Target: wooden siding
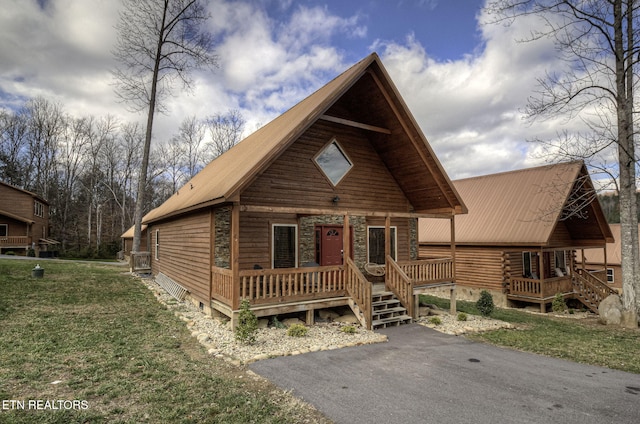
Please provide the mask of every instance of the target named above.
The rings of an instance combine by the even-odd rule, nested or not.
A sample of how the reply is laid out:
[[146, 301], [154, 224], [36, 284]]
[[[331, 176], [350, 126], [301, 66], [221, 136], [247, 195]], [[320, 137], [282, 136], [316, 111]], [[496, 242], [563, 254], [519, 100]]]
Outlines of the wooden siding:
[[[406, 261], [411, 260], [410, 241], [410, 228], [408, 219], [391, 219], [391, 227], [397, 227], [397, 256], [396, 261]], [[385, 227], [385, 219], [381, 218], [368, 218], [366, 223], [367, 227], [372, 226], [381, 227]], [[368, 256], [368, 249], [367, 254]]]
[[549, 239], [548, 244], [549, 247], [558, 247], [571, 246], [576, 245], [574, 241], [564, 222], [560, 221], [557, 224]]
[[[488, 248], [456, 246], [455, 268], [456, 270], [456, 282], [458, 285], [490, 290], [502, 291], [506, 272], [505, 268], [504, 255], [503, 249], [493, 248]], [[420, 246], [420, 259], [439, 257], [451, 256], [451, 248], [443, 246]]]
[[253, 269], [254, 265], [258, 265], [265, 269], [271, 269], [271, 228], [272, 224], [298, 224], [297, 217], [293, 214], [280, 214], [246, 213], [242, 212], [240, 216], [240, 270], [247, 270]]
[[[17, 221], [0, 214], [0, 224], [9, 224], [9, 235], [16, 236], [31, 236], [36, 243], [41, 238], [49, 238], [48, 225], [49, 207], [47, 203], [33, 194], [4, 184], [0, 184], [0, 198], [2, 201], [0, 205], [0, 210], [4, 211], [11, 214], [34, 222], [28, 231], [28, 223]], [[34, 203], [36, 200], [43, 205], [43, 217], [34, 215]]]
[[[338, 195], [340, 208], [350, 208], [362, 210], [383, 210], [403, 212], [410, 212], [410, 204], [402, 191], [366, 136], [366, 131], [320, 120], [308, 130], [241, 194], [241, 204], [246, 205], [276, 205], [286, 207], [326, 208], [334, 206], [332, 199]], [[353, 163], [353, 167], [336, 187], [332, 185], [315, 163], [314, 158], [334, 137]]]
[[[182, 218], [149, 226], [151, 244], [150, 248], [153, 274], [163, 273], [184, 287], [196, 298], [208, 303], [211, 267], [210, 260], [210, 212], [206, 210]], [[156, 230], [159, 230], [160, 245], [159, 250], [159, 260], [155, 256]]]

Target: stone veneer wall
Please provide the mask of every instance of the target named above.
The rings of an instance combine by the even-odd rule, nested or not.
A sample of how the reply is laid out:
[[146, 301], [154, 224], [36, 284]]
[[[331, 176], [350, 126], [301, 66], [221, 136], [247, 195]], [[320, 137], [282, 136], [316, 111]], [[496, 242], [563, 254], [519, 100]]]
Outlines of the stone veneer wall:
[[[343, 225], [343, 216], [334, 216], [324, 215], [322, 216], [312, 216], [300, 218], [299, 230], [300, 244], [300, 265], [309, 262], [315, 262], [315, 225]], [[367, 246], [366, 217], [350, 216], [348, 221], [353, 228], [353, 237], [354, 261], [358, 267], [362, 268], [367, 261]]]
[[410, 256], [411, 260], [417, 260], [418, 258], [419, 247], [418, 244], [418, 222], [417, 218], [409, 219], [410, 252]]
[[224, 208], [216, 209], [214, 213], [215, 215], [215, 235], [214, 250], [215, 266], [230, 269], [230, 235], [231, 209], [229, 206]]

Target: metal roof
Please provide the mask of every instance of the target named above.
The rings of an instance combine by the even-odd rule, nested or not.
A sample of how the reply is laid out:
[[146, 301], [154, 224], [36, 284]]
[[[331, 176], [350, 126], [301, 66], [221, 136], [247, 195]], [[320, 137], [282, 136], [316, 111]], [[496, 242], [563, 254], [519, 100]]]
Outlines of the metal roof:
[[[455, 244], [496, 245], [526, 245], [545, 246], [552, 242], [552, 235], [561, 221], [573, 240], [579, 240], [584, 243], [602, 243], [613, 239], [584, 164], [580, 160], [459, 180], [452, 182], [468, 207], [468, 214], [457, 216], [455, 220]], [[449, 223], [435, 219], [421, 218], [419, 222], [419, 243], [448, 243], [451, 237]], [[588, 192], [590, 200], [582, 217], [575, 217], [563, 220], [571, 193], [575, 191], [578, 178], [586, 182], [584, 189]]]
[[[361, 86], [371, 87], [381, 93], [377, 99], [387, 105], [383, 119], [402, 121], [400, 133], [392, 137], [394, 143], [404, 142], [402, 149], [395, 148], [383, 155], [389, 158], [387, 165], [417, 211], [451, 210], [455, 213], [466, 213], [466, 208], [386, 72], [377, 54], [372, 53], [321, 88], [211, 162], [164, 203], [143, 217], [143, 222], [149, 223], [208, 206], [239, 200], [239, 194], [307, 129], [343, 97], [345, 103], [361, 100], [352, 109], [364, 109], [368, 99], [363, 99]], [[398, 150], [407, 150], [403, 158], [419, 163], [409, 169], [401, 167]], [[369, 85], [356, 84], [368, 76]], [[436, 194], [431, 199], [424, 196], [427, 192]], [[373, 140], [374, 145], [383, 145]], [[343, 115], [336, 119], [344, 119]]]

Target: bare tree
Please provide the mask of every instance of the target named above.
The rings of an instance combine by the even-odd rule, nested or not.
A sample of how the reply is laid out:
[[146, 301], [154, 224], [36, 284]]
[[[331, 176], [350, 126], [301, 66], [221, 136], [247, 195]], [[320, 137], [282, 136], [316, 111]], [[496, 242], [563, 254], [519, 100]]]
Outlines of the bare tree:
[[172, 140], [172, 142], [180, 144], [184, 150], [183, 152], [185, 164], [184, 162], [186, 178], [189, 179], [199, 172], [205, 164], [205, 127], [202, 121], [198, 120], [195, 115], [184, 119], [179, 128], [179, 132]]
[[617, 174], [620, 208], [622, 256], [623, 303], [627, 325], [637, 326], [640, 295], [640, 259], [638, 245], [638, 224], [636, 194], [636, 177], [635, 128], [633, 115], [637, 65], [640, 49], [637, 31], [639, 2], [635, 0], [494, 0], [486, 6], [490, 14], [503, 23], [526, 16], [535, 16], [541, 19], [541, 25], [531, 32], [530, 40], [551, 36], [567, 67], [560, 72], [551, 72], [539, 80], [539, 91], [530, 98], [527, 110], [530, 119], [541, 119], [556, 116], [565, 116], [569, 119], [579, 118], [587, 123], [590, 131], [587, 135], [575, 134], [574, 144], [563, 142], [554, 143], [552, 150], [561, 155], [578, 151], [586, 157], [594, 157], [613, 145], [617, 151], [617, 169], [611, 175]]
[[4, 181], [15, 186], [19, 186], [25, 182], [25, 168], [28, 125], [24, 111], [13, 113], [3, 109], [0, 113], [0, 174]]
[[238, 110], [233, 109], [224, 114], [215, 114], [206, 119], [206, 124], [208, 128], [211, 141], [210, 150], [211, 160], [227, 151], [241, 140], [245, 125], [245, 121], [242, 115]]
[[194, 69], [206, 66], [217, 66], [217, 57], [212, 53], [213, 41], [211, 34], [204, 29], [204, 24], [209, 17], [204, 2], [200, 0], [123, 0], [124, 8], [120, 15], [117, 27], [118, 37], [114, 55], [120, 65], [114, 72], [116, 83], [116, 93], [135, 111], [147, 110], [147, 119], [145, 139], [138, 185], [134, 222], [133, 252], [139, 250], [143, 209], [153, 125], [154, 112], [167, 110], [163, 102], [171, 93], [171, 89], [175, 81], [180, 81], [185, 88], [189, 88], [194, 84], [190, 74]]

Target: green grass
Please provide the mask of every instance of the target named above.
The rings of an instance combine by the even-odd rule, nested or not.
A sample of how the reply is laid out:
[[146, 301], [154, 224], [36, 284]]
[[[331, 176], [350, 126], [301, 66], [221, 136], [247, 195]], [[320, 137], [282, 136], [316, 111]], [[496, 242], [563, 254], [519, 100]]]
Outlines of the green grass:
[[[598, 324], [595, 318], [581, 319], [549, 317], [512, 309], [504, 309], [496, 308], [490, 317], [517, 325], [517, 330], [500, 330], [470, 335], [468, 337], [478, 341], [529, 352], [635, 373], [640, 373], [640, 329], [626, 329]], [[456, 306], [458, 311], [476, 315], [481, 315], [473, 302], [457, 301]], [[421, 295], [421, 302], [434, 304], [445, 310], [449, 310], [449, 300]]]
[[0, 401], [7, 400], [71, 400], [86, 401], [88, 408], [81, 410], [3, 410], [0, 403], [0, 423], [251, 423], [327, 422], [318, 412], [264, 381], [251, 379], [243, 369], [207, 355], [180, 320], [159, 304], [145, 286], [118, 267], [106, 265], [56, 262], [44, 262], [45, 276], [42, 280], [31, 278], [32, 261], [0, 260]]

